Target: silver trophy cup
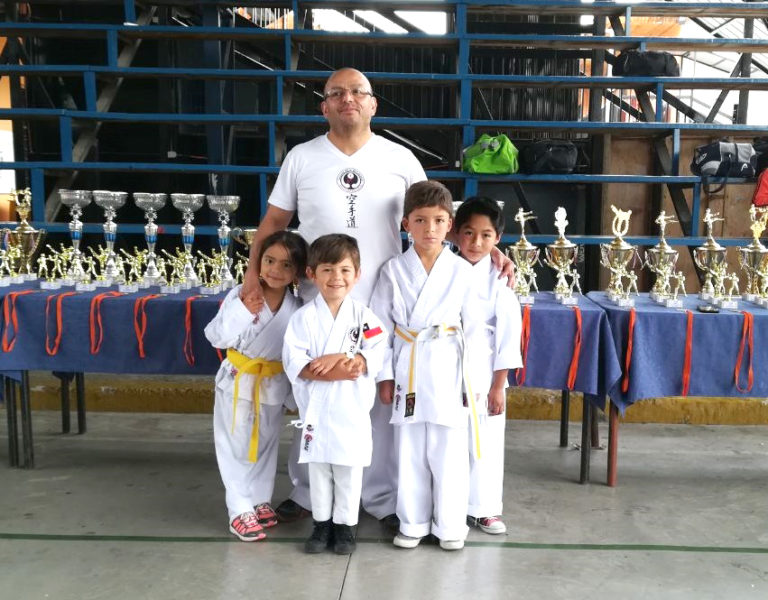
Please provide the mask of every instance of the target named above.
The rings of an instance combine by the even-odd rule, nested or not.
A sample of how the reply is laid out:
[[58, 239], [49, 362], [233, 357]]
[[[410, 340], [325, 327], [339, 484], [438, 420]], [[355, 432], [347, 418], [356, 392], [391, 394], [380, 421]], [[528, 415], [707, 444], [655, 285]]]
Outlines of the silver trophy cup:
[[147, 244], [148, 251], [145, 271], [142, 277], [144, 283], [150, 285], [155, 285], [163, 282], [164, 278], [157, 266], [157, 257], [155, 253], [155, 246], [157, 241], [158, 227], [155, 221], [157, 217], [157, 212], [165, 206], [167, 199], [167, 194], [163, 193], [133, 193], [134, 203], [144, 212], [147, 223], [144, 227], [145, 236], [145, 240]]

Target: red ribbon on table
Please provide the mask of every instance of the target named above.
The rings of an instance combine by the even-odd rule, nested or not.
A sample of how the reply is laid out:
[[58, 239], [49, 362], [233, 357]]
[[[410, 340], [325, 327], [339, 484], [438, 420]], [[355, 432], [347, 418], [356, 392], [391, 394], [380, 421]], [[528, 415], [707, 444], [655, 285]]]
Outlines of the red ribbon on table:
[[682, 380], [682, 387], [681, 396], [687, 396], [689, 390], [691, 365], [692, 347], [693, 312], [686, 309], [687, 319], [686, 332], [685, 353]]
[[95, 295], [90, 302], [89, 318], [90, 352], [93, 355], [99, 353], [103, 338], [103, 329], [101, 313], [101, 303], [106, 299], [112, 297], [118, 297], [125, 294], [115, 291], [110, 291]]
[[[754, 339], [753, 335], [754, 315], [746, 311], [741, 311], [744, 316], [742, 328], [742, 333], [738, 355], [734, 371], [734, 379], [737, 390], [744, 393], [751, 391], [753, 386], [753, 349]], [[748, 379], [747, 387], [742, 389], [740, 385], [740, 378], [741, 364], [746, 344], [748, 346], [749, 354]]]
[[627, 393], [629, 386], [629, 376], [633, 346], [633, 336], [636, 317], [636, 312], [635, 308], [631, 308], [629, 313], [628, 334], [627, 344], [625, 356], [625, 362], [624, 375], [621, 389], [623, 393]]
[[[2, 348], [3, 352], [11, 352], [16, 342], [16, 338], [18, 330], [18, 324], [16, 307], [16, 303], [18, 296], [25, 295], [39, 291], [37, 290], [26, 290], [24, 291], [9, 292], [5, 297], [3, 301], [3, 307], [4, 327], [2, 339]], [[12, 324], [12, 335], [8, 335], [11, 329]]]
[[579, 306], [572, 306], [576, 320], [576, 331], [574, 339], [574, 348], [568, 374], [567, 384], [568, 390], [573, 390], [578, 372], [580, 355], [582, 343], [582, 315]]
[[525, 382], [527, 362], [528, 347], [530, 339], [530, 320], [531, 304], [526, 304], [523, 309], [521, 335], [521, 350], [523, 366], [517, 369], [516, 374], [516, 382], [518, 386], [522, 386]]
[[185, 338], [183, 348], [184, 355], [189, 365], [194, 367], [195, 361], [192, 340], [192, 315], [191, 306], [193, 301], [202, 297], [200, 294], [195, 296], [192, 296], [186, 299], [185, 304]]
[[[46, 319], [45, 323], [46, 331], [46, 351], [49, 356], [55, 356], [59, 349], [63, 331], [62, 304], [64, 298], [75, 295], [79, 292], [73, 291], [49, 295], [46, 300], [46, 304], [45, 315]], [[55, 306], [56, 327], [57, 331], [53, 343], [51, 345], [49, 330], [49, 313], [51, 301], [56, 299]]]
[[138, 345], [138, 353], [140, 358], [145, 358], [144, 341], [147, 326], [146, 305], [151, 299], [163, 296], [161, 294], [150, 294], [137, 298], [134, 303], [134, 328]]

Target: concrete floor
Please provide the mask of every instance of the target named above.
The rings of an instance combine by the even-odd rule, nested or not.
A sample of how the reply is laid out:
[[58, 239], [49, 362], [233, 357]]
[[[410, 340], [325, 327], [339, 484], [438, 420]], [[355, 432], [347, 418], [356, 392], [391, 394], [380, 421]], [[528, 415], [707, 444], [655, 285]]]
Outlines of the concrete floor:
[[[377, 521], [363, 515], [358, 532], [359, 547], [352, 557], [302, 554], [301, 546], [311, 527], [309, 520], [270, 529], [267, 541], [245, 545], [229, 535], [212, 445], [210, 417], [195, 415], [89, 413], [87, 435], [61, 435], [56, 412], [35, 412], [34, 421], [37, 468], [29, 471], [7, 468], [7, 438], [0, 437], [0, 599], [202, 599], [263, 598], [371, 600], [384, 599], [587, 599], [615, 598], [768, 599], [768, 427], [699, 426], [625, 424], [621, 427], [618, 488], [605, 487], [605, 451], [593, 452], [592, 485], [577, 484], [579, 454], [574, 448], [559, 449], [556, 422], [508, 421], [505, 496], [507, 536], [495, 537], [472, 530], [466, 549], [450, 554], [431, 544], [411, 550], [396, 549]], [[277, 504], [287, 493], [287, 474], [281, 465], [275, 498]], [[287, 455], [288, 428], [280, 452]]]

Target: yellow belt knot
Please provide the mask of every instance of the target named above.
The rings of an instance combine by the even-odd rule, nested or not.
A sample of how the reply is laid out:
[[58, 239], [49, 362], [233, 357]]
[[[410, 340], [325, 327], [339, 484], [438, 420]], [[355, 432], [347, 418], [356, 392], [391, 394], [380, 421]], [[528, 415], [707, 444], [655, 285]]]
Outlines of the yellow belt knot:
[[272, 377], [284, 372], [282, 363], [278, 361], [271, 361], [260, 357], [250, 358], [231, 348], [227, 352], [227, 359], [237, 370], [234, 381], [234, 397], [232, 431], [235, 427], [240, 378], [244, 373], [257, 376], [253, 387], [253, 404], [254, 420], [249, 444], [248, 457], [250, 462], [257, 462], [258, 458], [259, 427], [260, 413], [260, 387], [264, 378]]

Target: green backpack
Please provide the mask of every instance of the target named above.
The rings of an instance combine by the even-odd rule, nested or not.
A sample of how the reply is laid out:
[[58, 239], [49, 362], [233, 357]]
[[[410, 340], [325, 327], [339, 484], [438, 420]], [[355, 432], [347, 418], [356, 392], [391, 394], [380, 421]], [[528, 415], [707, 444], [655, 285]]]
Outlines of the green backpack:
[[475, 143], [463, 150], [463, 170], [471, 173], [500, 174], [516, 173], [519, 169], [518, 162], [518, 150], [505, 134], [494, 136], [483, 134]]

